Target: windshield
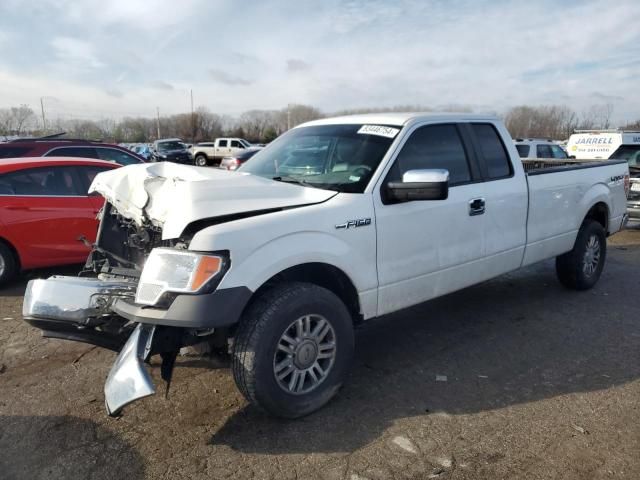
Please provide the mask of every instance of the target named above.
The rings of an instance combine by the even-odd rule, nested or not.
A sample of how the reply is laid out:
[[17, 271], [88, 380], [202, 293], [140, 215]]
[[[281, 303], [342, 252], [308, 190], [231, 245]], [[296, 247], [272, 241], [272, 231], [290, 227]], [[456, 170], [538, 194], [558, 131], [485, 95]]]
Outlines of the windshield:
[[245, 147], [249, 147], [252, 145], [249, 142], [243, 139], [239, 139], [240, 143], [244, 145]]
[[185, 149], [185, 145], [182, 143], [177, 141], [174, 141], [170, 142], [166, 142], [158, 143], [156, 148], [160, 151], [181, 150]]
[[296, 128], [281, 136], [245, 163], [239, 170], [272, 179], [300, 183], [314, 187], [345, 192], [362, 193], [371, 177], [389, 148], [400, 128], [375, 125], [325, 125]]
[[616, 150], [611, 156], [610, 159], [626, 160], [630, 167], [640, 167], [640, 145], [633, 146], [629, 145], [623, 145]]

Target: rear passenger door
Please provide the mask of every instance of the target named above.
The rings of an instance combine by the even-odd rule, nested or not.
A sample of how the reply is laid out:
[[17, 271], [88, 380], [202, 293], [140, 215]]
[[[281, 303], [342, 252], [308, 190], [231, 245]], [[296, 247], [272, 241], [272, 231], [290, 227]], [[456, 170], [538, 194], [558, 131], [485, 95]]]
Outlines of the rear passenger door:
[[97, 232], [97, 221], [95, 217], [95, 210], [84, 190], [84, 185], [74, 167], [66, 166], [51, 166], [28, 169], [0, 175], [0, 211], [8, 238], [19, 251], [21, 262], [24, 268], [70, 263], [79, 263], [84, 261], [90, 249], [77, 239], [83, 236], [93, 243]]
[[487, 260], [485, 267], [487, 278], [516, 269], [521, 265], [526, 240], [526, 227], [528, 203], [528, 189], [525, 175], [520, 162], [514, 165], [511, 161], [509, 151], [502, 140], [509, 137], [505, 128], [501, 133], [493, 123], [467, 123], [464, 127], [467, 131], [476, 151], [484, 186], [485, 217], [484, 232], [485, 253]]
[[[465, 133], [457, 124], [433, 124], [416, 127], [402, 146], [391, 167], [377, 187], [378, 191], [373, 195], [376, 214], [377, 255], [379, 288], [378, 313], [382, 315], [476, 283], [483, 274], [481, 261], [485, 255], [484, 233], [486, 219], [480, 208], [480, 201], [486, 196], [474, 153], [464, 139]], [[385, 199], [385, 184], [400, 180], [406, 171], [418, 169], [432, 169], [447, 168], [450, 176], [448, 198], [444, 200], [392, 203]]]

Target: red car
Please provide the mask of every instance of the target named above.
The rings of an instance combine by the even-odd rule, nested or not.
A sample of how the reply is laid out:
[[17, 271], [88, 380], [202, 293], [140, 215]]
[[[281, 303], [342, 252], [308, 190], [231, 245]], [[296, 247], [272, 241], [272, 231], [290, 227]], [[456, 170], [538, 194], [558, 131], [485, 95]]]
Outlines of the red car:
[[121, 166], [109, 161], [75, 158], [38, 158], [6, 159], [0, 162], [0, 284], [12, 279], [22, 270], [59, 265], [81, 263], [85, 261], [91, 249], [78, 239], [83, 236], [90, 242], [95, 242], [98, 225], [96, 215], [105, 202], [102, 196], [87, 195], [88, 187], [97, 173]]

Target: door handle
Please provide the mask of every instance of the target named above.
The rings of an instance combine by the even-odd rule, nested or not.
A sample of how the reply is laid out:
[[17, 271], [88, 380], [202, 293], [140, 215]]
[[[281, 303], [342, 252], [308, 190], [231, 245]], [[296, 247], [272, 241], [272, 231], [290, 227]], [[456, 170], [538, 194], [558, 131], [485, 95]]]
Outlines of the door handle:
[[485, 198], [477, 198], [469, 201], [469, 215], [472, 216], [481, 215], [485, 213]]

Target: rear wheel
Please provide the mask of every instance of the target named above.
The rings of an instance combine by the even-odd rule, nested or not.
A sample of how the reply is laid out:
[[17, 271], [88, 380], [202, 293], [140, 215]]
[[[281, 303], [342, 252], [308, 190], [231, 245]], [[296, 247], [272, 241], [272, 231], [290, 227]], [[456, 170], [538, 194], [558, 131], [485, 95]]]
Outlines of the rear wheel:
[[346, 307], [334, 293], [317, 285], [291, 282], [277, 286], [261, 295], [249, 308], [238, 327], [234, 342], [232, 367], [234, 378], [238, 387], [248, 401], [275, 416], [294, 418], [306, 415], [320, 408], [334, 396], [342, 384], [352, 360], [354, 345], [352, 319]]
[[594, 220], [587, 219], [582, 225], [578, 233], [574, 247], [571, 251], [556, 258], [556, 272], [559, 280], [566, 287], [577, 290], [584, 290], [592, 288], [597, 282], [604, 267], [606, 256], [606, 238], [605, 231], [601, 224]]
[[202, 167], [207, 166], [207, 157], [204, 155], [200, 154], [195, 157], [195, 164], [196, 166], [200, 166]]
[[0, 242], [0, 286], [10, 281], [17, 275], [18, 271], [18, 265], [14, 254], [12, 250], [4, 243]]

